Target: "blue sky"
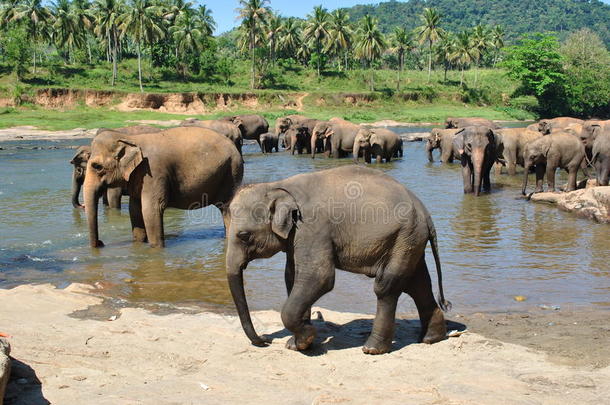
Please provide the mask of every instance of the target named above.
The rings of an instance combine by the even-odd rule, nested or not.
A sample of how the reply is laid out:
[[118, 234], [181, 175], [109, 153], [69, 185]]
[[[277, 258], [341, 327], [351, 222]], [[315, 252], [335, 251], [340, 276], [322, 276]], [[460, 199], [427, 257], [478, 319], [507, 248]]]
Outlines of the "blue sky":
[[[385, 0], [287, 0], [270, 0], [270, 7], [283, 16], [287, 17], [291, 16], [302, 17], [311, 12], [314, 6], [321, 5], [329, 10], [333, 10], [342, 7], [347, 7], [359, 4], [376, 4]], [[218, 26], [216, 33], [217, 34], [227, 31], [234, 27], [237, 23], [235, 10], [238, 6], [239, 0], [195, 0], [196, 2], [205, 4], [212, 10], [214, 18]], [[610, 5], [610, 0], [601, 0], [606, 3]]]

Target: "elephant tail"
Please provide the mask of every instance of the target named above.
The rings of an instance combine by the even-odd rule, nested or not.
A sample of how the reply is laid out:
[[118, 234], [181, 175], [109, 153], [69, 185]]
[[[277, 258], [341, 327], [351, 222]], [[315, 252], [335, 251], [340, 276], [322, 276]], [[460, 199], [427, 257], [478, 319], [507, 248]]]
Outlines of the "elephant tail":
[[442, 280], [442, 273], [439, 255], [438, 252], [437, 236], [436, 231], [434, 225], [430, 216], [428, 215], [427, 221], [429, 232], [429, 239], [435, 262], [436, 267], [439, 290], [438, 302], [441, 309], [445, 312], [451, 311], [452, 306], [451, 302], [445, 299], [444, 294]]

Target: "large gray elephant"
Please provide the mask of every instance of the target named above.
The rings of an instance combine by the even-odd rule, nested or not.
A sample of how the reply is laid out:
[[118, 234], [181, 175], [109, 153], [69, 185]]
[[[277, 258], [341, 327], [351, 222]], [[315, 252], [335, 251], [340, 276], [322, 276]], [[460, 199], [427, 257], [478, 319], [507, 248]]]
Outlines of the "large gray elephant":
[[269, 125], [267, 121], [263, 116], [255, 114], [248, 115], [241, 115], [222, 117], [219, 120], [232, 122], [238, 127], [241, 132], [243, 139], [255, 140], [258, 143], [262, 150], [259, 137], [262, 134], [269, 132]]
[[523, 154], [525, 150], [526, 145], [535, 140], [543, 136], [539, 131], [532, 131], [527, 128], [505, 128], [503, 129], [493, 130], [497, 145], [501, 145], [503, 158], [506, 162], [508, 173], [510, 175], [516, 175], [516, 166], [519, 165], [524, 166]]
[[459, 151], [453, 149], [453, 141], [457, 133], [461, 129], [447, 129], [433, 128], [427, 141], [426, 146], [426, 152], [430, 163], [434, 161], [432, 153], [436, 148], [440, 149], [441, 154], [440, 161], [444, 163], [452, 163], [454, 159], [460, 159]]
[[597, 184], [599, 186], [609, 186], [610, 162], [610, 128], [608, 128], [597, 135], [593, 143], [592, 152], [592, 163], [595, 167]]
[[259, 140], [264, 154], [273, 152], [273, 148], [277, 152], [279, 152], [279, 140], [277, 134], [270, 132], [259, 135]]
[[312, 146], [318, 145], [321, 140], [324, 146], [323, 150], [334, 158], [344, 157], [353, 152], [354, 142], [356, 136], [361, 127], [348, 121], [335, 117], [327, 121], [321, 121], [314, 128], [311, 139], [312, 148], [310, 157], [315, 158], [316, 149]]
[[492, 131], [488, 126], [471, 126], [458, 131], [454, 139], [454, 147], [459, 153], [461, 160], [464, 190], [464, 193], [474, 193], [475, 196], [479, 196], [481, 190], [488, 192], [491, 191], [490, 173], [494, 163], [497, 159], [497, 151], [496, 141]]
[[[333, 289], [335, 280], [335, 268], [375, 278], [374, 290], [377, 297], [377, 312], [372, 331], [363, 348], [364, 353], [378, 354], [390, 352], [394, 333], [396, 304], [399, 297], [404, 291], [413, 298], [418, 310], [422, 327], [420, 340], [425, 343], [434, 343], [446, 338], [446, 328], [442, 310], [451, 306], [444, 298], [436, 233], [430, 215], [419, 199], [401, 184], [386, 174], [366, 167], [350, 165], [312, 173], [301, 174], [281, 181], [250, 185], [240, 189], [230, 204], [231, 220], [228, 233], [226, 264], [229, 286], [245, 333], [254, 345], [264, 346], [269, 340], [257, 334], [252, 323], [244, 290], [243, 271], [251, 260], [270, 257], [281, 251], [286, 252], [286, 267], [285, 278], [288, 296], [281, 313], [282, 322], [294, 335], [287, 344], [287, 348], [294, 350], [306, 350], [313, 342], [316, 332], [309, 320], [311, 306], [322, 296]], [[439, 306], [434, 298], [425, 258], [425, 247], [430, 242], [435, 261], [439, 286]], [[355, 221], [349, 220], [349, 212], [361, 213]], [[384, 207], [383, 212], [369, 207]]]
[[536, 188], [534, 192], [542, 192], [544, 176], [547, 175], [548, 191], [555, 191], [555, 174], [557, 168], [565, 169], [568, 173], [568, 184], [565, 191], [572, 191], [576, 189], [577, 173], [585, 157], [585, 151], [584, 146], [577, 137], [570, 134], [555, 132], [537, 139], [526, 146], [524, 154], [524, 174], [522, 190], [522, 194], [525, 195], [528, 181], [528, 175], [531, 167], [535, 169], [536, 177]]
[[154, 247], [164, 247], [163, 214], [166, 208], [193, 209], [214, 205], [220, 209], [227, 225], [228, 219], [226, 208], [243, 176], [243, 159], [229, 139], [210, 129], [195, 127], [180, 127], [142, 136], [126, 135], [109, 131], [102, 133], [93, 139], [84, 186], [85, 208], [88, 220], [91, 247], [100, 247], [104, 244], [99, 240], [97, 214], [99, 192], [105, 187], [125, 187], [130, 195], [129, 208], [134, 240], [143, 242], [147, 240]]
[[390, 162], [392, 158], [398, 155], [402, 156], [402, 144], [400, 136], [391, 130], [384, 128], [375, 128], [361, 127], [356, 136], [354, 141], [353, 154], [353, 160], [357, 163], [361, 152], [366, 163], [371, 163], [371, 158], [375, 157], [377, 163], [382, 163], [383, 161]]
[[487, 119], [475, 117], [467, 118], [460, 118], [448, 117], [446, 120], [446, 129], [457, 128], [465, 128], [471, 126], [483, 126], [487, 127], [491, 129], [499, 129], [500, 127], [492, 121]]
[[310, 154], [311, 148], [310, 142], [311, 138], [311, 133], [308, 127], [303, 124], [292, 124], [284, 133], [286, 145], [291, 146], [288, 148], [293, 156], [296, 152], [300, 155], [305, 151]]
[[[71, 201], [74, 208], [84, 208], [79, 201], [79, 195], [85, 179], [87, 163], [91, 154], [91, 150], [90, 146], [80, 146], [69, 163], [73, 165]], [[111, 131], [128, 135], [134, 135], [161, 132], [162, 128], [144, 125], [134, 126], [110, 129], [106, 128], [97, 129], [96, 136], [105, 131]], [[108, 187], [101, 191], [103, 203], [111, 208], [117, 209], [121, 209], [121, 196], [126, 194], [122, 188]]]
[[207, 128], [215, 131], [231, 140], [239, 152], [241, 155], [242, 153], [243, 139], [242, 134], [238, 126], [240, 121], [237, 117], [234, 121], [212, 120], [202, 120], [191, 118], [181, 122], [180, 126], [185, 127], [196, 127]]
[[538, 123], [538, 129], [542, 134], [547, 135], [552, 133], [556, 129], [565, 129], [568, 125], [573, 124], [578, 124], [583, 125], [584, 121], [580, 119], [569, 117], [556, 117], [558, 118], [540, 120]]
[[610, 120], [588, 120], [583, 123], [581, 132], [580, 133], [580, 138], [582, 142], [585, 147], [587, 158], [590, 162], [592, 158], [592, 150], [594, 142], [597, 136], [605, 131], [610, 131]]

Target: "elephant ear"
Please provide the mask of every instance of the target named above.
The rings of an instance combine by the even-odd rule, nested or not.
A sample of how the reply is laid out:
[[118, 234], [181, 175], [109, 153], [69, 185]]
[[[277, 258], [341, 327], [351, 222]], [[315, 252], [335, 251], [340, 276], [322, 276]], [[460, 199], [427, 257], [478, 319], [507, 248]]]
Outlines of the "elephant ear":
[[118, 145], [114, 154], [114, 159], [118, 161], [118, 168], [124, 180], [128, 182], [132, 172], [139, 166], [143, 159], [143, 155], [140, 147], [126, 140], [118, 140]]
[[267, 198], [270, 200], [269, 207], [271, 218], [271, 228], [274, 233], [283, 239], [287, 239], [291, 231], [300, 217], [300, 212], [296, 200], [290, 192], [282, 188], [278, 188], [267, 193]]
[[456, 148], [461, 156], [464, 153], [465, 143], [464, 137], [465, 135], [465, 129], [460, 129], [454, 136], [453, 143], [455, 150]]
[[76, 153], [73, 157], [70, 162], [70, 164], [75, 165], [79, 165], [84, 162], [86, 162], [89, 160], [91, 153], [89, 150], [80, 150], [76, 152]]
[[328, 125], [326, 129], [324, 135], [325, 138], [328, 138], [334, 135], [334, 131], [332, 127], [332, 126]]

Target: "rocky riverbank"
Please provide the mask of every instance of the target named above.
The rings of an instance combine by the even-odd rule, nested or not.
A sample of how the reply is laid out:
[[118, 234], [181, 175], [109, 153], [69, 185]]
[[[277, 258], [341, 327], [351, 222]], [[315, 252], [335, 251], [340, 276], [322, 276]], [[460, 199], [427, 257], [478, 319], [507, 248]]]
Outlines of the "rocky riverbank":
[[557, 205], [559, 209], [573, 213], [578, 216], [594, 220], [600, 223], [610, 223], [610, 186], [604, 187], [592, 187], [571, 192], [565, 193], [556, 193], [548, 192], [532, 194], [531, 201]]

